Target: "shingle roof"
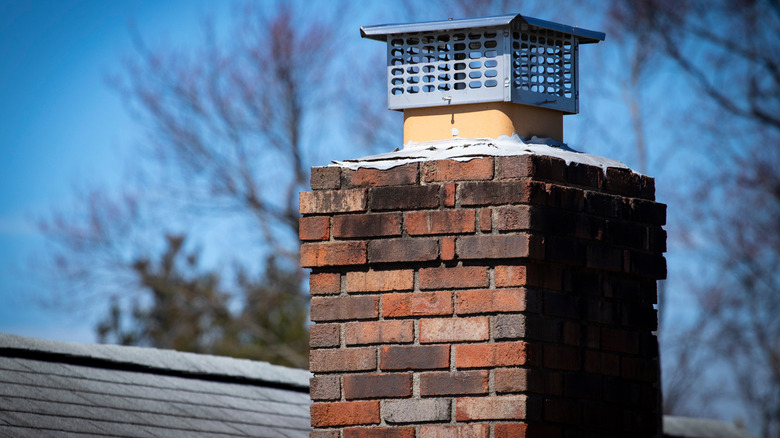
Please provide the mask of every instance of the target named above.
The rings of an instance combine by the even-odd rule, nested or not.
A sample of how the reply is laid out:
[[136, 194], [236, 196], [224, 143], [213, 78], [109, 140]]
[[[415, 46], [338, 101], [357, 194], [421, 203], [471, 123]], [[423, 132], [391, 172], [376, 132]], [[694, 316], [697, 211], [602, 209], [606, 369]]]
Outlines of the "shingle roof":
[[252, 361], [147, 348], [65, 343], [0, 334], [0, 436], [23, 437], [90, 437], [99, 436], [122, 437], [307, 437], [309, 432], [309, 372]]

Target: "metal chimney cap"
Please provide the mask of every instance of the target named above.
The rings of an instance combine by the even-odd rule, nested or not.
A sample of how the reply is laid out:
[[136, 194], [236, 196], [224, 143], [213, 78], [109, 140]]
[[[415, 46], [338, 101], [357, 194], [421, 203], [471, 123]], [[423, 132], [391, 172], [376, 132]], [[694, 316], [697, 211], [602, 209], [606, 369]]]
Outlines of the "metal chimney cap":
[[507, 25], [517, 20], [540, 28], [553, 30], [570, 34], [576, 36], [580, 44], [597, 43], [605, 39], [605, 33], [557, 23], [517, 14], [509, 14], [496, 16], [451, 20], [435, 21], [399, 24], [390, 24], [367, 26], [360, 27], [362, 37], [386, 42], [390, 35], [406, 33], [432, 32], [479, 27], [490, 27]]

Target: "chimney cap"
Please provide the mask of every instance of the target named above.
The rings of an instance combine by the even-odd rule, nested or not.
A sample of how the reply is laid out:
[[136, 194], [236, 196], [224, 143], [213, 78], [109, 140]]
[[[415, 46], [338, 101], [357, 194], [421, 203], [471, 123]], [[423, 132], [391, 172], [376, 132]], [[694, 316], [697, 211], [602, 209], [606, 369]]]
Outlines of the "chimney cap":
[[605, 33], [557, 23], [517, 14], [508, 14], [495, 16], [461, 19], [410, 23], [364, 26], [360, 27], [361, 37], [386, 42], [390, 35], [406, 33], [432, 32], [479, 27], [489, 27], [506, 25], [518, 21], [540, 28], [553, 30], [577, 36], [580, 44], [597, 43], [605, 39]]

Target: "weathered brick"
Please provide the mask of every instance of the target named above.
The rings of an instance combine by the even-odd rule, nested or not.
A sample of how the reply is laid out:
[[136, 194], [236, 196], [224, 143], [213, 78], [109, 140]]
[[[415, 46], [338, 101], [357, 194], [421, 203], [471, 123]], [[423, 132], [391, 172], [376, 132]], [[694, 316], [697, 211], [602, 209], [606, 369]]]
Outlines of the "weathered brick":
[[333, 236], [338, 239], [349, 238], [377, 237], [386, 236], [401, 236], [401, 225], [402, 217], [401, 213], [380, 213], [378, 214], [340, 215], [333, 217]]
[[586, 250], [586, 267], [596, 269], [615, 272], [620, 272], [623, 267], [623, 251], [619, 248], [612, 246], [593, 243], [587, 245]]
[[410, 163], [385, 170], [368, 168], [360, 168], [349, 173], [350, 184], [355, 187], [378, 186], [390, 186], [415, 184], [417, 181], [418, 167], [418, 163]]
[[308, 217], [303, 217], [299, 219], [299, 239], [303, 241], [312, 241], [325, 240], [329, 239], [330, 233], [330, 217], [326, 216], [310, 216]]
[[488, 391], [488, 371], [435, 372], [420, 373], [420, 396], [426, 396], [455, 395], [480, 394], [486, 394]]
[[377, 356], [375, 347], [363, 347], [361, 348], [333, 349], [326, 350], [322, 349], [315, 350], [311, 350], [309, 355], [310, 371], [315, 373], [320, 372], [353, 371], [366, 371], [375, 369]]
[[582, 266], [585, 262], [585, 245], [576, 239], [557, 236], [550, 236], [545, 236], [544, 251], [544, 255], [547, 261], [577, 266]]
[[448, 292], [421, 292], [417, 293], [409, 293], [387, 294], [382, 296], [382, 313], [385, 318], [416, 316], [441, 315], [451, 315], [453, 311], [452, 293]]
[[310, 267], [319, 267], [366, 264], [367, 260], [367, 249], [366, 242], [362, 241], [351, 241], [347, 242], [307, 243], [301, 245], [301, 266], [305, 268]]
[[527, 337], [526, 315], [518, 314], [512, 314], [510, 315], [498, 315], [493, 320], [493, 332], [494, 338], [498, 340], [503, 339], [515, 339]]
[[509, 288], [507, 289], [488, 289], [460, 291], [456, 292], [456, 313], [460, 315], [488, 313], [517, 312], [526, 311], [526, 290], [523, 288]]
[[637, 275], [654, 279], [665, 279], [667, 275], [666, 260], [661, 254], [647, 253], [639, 251], [631, 251], [629, 256], [630, 262], [630, 273]]
[[617, 216], [617, 209], [618, 197], [598, 192], [590, 191], [585, 191], [585, 212], [589, 214], [601, 216], [613, 217]]
[[408, 343], [414, 341], [414, 323], [410, 320], [390, 320], [388, 321], [375, 321], [347, 322], [345, 330], [345, 339], [346, 345], [404, 343]]
[[574, 425], [580, 425], [582, 421], [582, 405], [580, 402], [556, 399], [544, 399], [544, 420], [548, 422], [559, 423], [564, 423]]
[[356, 401], [351, 402], [313, 403], [310, 408], [311, 424], [314, 427], [344, 426], [351, 425], [376, 424], [380, 423], [379, 408], [379, 401]]
[[478, 317], [474, 318], [448, 318], [426, 319], [420, 320], [419, 325], [419, 343], [465, 342], [463, 341], [483, 341], [488, 339], [490, 334], [490, 323], [488, 317]]
[[526, 419], [526, 405], [527, 397], [522, 395], [512, 395], [510, 396], [472, 397], [458, 398], [456, 401], [456, 421], [493, 420]]
[[299, 200], [299, 210], [301, 214], [336, 213], [365, 211], [367, 206], [367, 193], [366, 189], [353, 189], [349, 190], [328, 190], [309, 192], [301, 192]]
[[638, 352], [639, 342], [638, 335], [634, 332], [619, 328], [612, 328], [602, 327], [601, 332], [601, 345], [603, 349], [617, 352], [635, 354]]
[[455, 346], [455, 359], [457, 368], [474, 368], [487, 367], [516, 366], [530, 364], [534, 362], [534, 347], [524, 342], [502, 342], [504, 343], [484, 344], [464, 344]]
[[326, 321], [352, 320], [378, 318], [378, 297], [374, 296], [348, 296], [346, 297], [312, 297], [311, 302], [311, 320], [317, 322]]
[[598, 189], [602, 187], [604, 176], [604, 174], [601, 168], [580, 163], [572, 162], [566, 167], [566, 179], [568, 183], [575, 185], [592, 187]]
[[311, 273], [309, 280], [309, 290], [312, 295], [317, 295], [338, 294], [340, 291], [340, 273]]
[[411, 290], [413, 287], [413, 270], [369, 270], [367, 271], [361, 271], [347, 272], [346, 277], [346, 292], [351, 293], [385, 291], [390, 291]]
[[639, 175], [629, 170], [631, 169], [610, 167], [606, 172], [606, 177], [604, 181], [604, 189], [608, 192], [631, 197], [638, 196], [641, 192], [641, 185]]
[[511, 423], [496, 424], [494, 431], [494, 438], [522, 438], [531, 437], [558, 438], [559, 435], [528, 435], [527, 433], [528, 425], [524, 423], [519, 423], [515, 422]]
[[371, 240], [368, 244], [368, 260], [372, 263], [405, 262], [416, 262], [437, 260], [438, 256], [438, 240], [434, 239], [408, 238], [392, 239]]
[[549, 206], [578, 212], [583, 210], [585, 203], [585, 195], [584, 190], [578, 188], [548, 183], [544, 186], [548, 194], [546, 204]]
[[497, 227], [499, 231], [509, 231], [528, 230], [532, 229], [532, 210], [535, 212], [539, 211], [537, 207], [533, 207], [529, 205], [518, 205], [514, 206], [506, 206], [497, 208]]
[[320, 376], [316, 376], [310, 379], [309, 391], [310, 393], [310, 398], [315, 401], [326, 400], [337, 400], [341, 398], [340, 381], [340, 377], [337, 375], [322, 375]]
[[514, 393], [525, 392], [544, 393], [545, 388], [543, 376], [539, 371], [521, 368], [500, 368], [495, 370], [495, 389], [497, 393]]
[[409, 235], [455, 234], [473, 233], [475, 230], [475, 220], [476, 214], [475, 210], [469, 209], [463, 209], [459, 210], [414, 211], [405, 214], [405, 227]]
[[479, 220], [479, 224], [480, 230], [484, 233], [490, 232], [492, 229], [492, 216], [493, 208], [482, 208], [480, 211]]
[[450, 267], [420, 268], [419, 272], [419, 277], [420, 289], [478, 288], [489, 286], [488, 268], [481, 266], [456, 266]]
[[530, 257], [535, 258], [542, 258], [544, 254], [544, 245], [541, 237], [535, 235], [523, 234], [516, 235], [491, 235], [465, 236], [457, 238], [456, 243], [456, 250], [457, 254], [460, 259], [476, 259], [480, 260], [487, 259], [524, 258]]
[[370, 189], [368, 206], [373, 210], [410, 210], [430, 208], [435, 208], [439, 206], [439, 185], [430, 185], [428, 186], [409, 186], [377, 187]]
[[490, 434], [490, 426], [486, 424], [469, 424], [467, 425], [424, 425], [420, 427], [420, 432], [417, 438], [489, 438]]
[[425, 346], [389, 346], [380, 348], [380, 369], [387, 371], [412, 370], [423, 370], [444, 369], [449, 368], [449, 345], [427, 345]]
[[424, 163], [423, 170], [426, 182], [456, 181], [465, 180], [488, 180], [493, 178], [493, 158], [489, 157], [484, 158], [477, 158], [466, 161], [444, 160], [429, 161]]
[[319, 429], [317, 430], [312, 430], [309, 434], [309, 438], [340, 438], [340, 431], [336, 429], [332, 429], [328, 430]]
[[343, 432], [343, 438], [415, 438], [415, 427], [366, 427], [364, 428], [346, 428]]
[[543, 348], [543, 366], [548, 368], [572, 371], [577, 371], [581, 369], [582, 355], [581, 351], [576, 348], [562, 347], [551, 345], [545, 345]]
[[571, 398], [592, 400], [600, 400], [602, 397], [602, 376], [591, 375], [580, 373], [566, 373], [564, 376], [564, 393], [567, 398]]
[[529, 185], [527, 181], [496, 182], [490, 181], [483, 182], [473, 182], [461, 183], [460, 188], [460, 203], [464, 206], [513, 204], [517, 203], [528, 202], [529, 198]]
[[447, 183], [443, 185], [442, 191], [443, 203], [444, 207], [454, 207], [456, 198], [456, 187], [457, 187], [455, 183]]
[[382, 402], [382, 417], [387, 423], [394, 424], [402, 424], [441, 421], [450, 421], [450, 403], [449, 399], [408, 399], [406, 400], [391, 400]]
[[412, 393], [412, 373], [391, 373], [389, 374], [357, 374], [344, 376], [344, 394], [346, 399], [394, 398], [395, 397], [411, 397]]
[[494, 268], [495, 278], [495, 283], [497, 287], [525, 286], [527, 281], [527, 267], [524, 265], [499, 265]]
[[323, 347], [332, 347], [340, 345], [340, 328], [339, 324], [311, 324], [309, 331], [310, 335], [310, 347], [314, 348]]
[[455, 237], [447, 236], [441, 238], [441, 250], [440, 248], [441, 259], [445, 261], [454, 260], [455, 258]]
[[498, 164], [498, 179], [532, 178], [564, 182], [566, 173], [566, 162], [560, 158], [543, 155], [526, 154], [516, 156], [500, 157]]
[[664, 204], [645, 200], [635, 199], [631, 199], [629, 204], [630, 210], [629, 219], [634, 221], [641, 222], [653, 225], [661, 226], [666, 224], [666, 212], [667, 206]]
[[341, 168], [337, 167], [312, 167], [311, 170], [311, 178], [310, 178], [312, 190], [340, 189]]

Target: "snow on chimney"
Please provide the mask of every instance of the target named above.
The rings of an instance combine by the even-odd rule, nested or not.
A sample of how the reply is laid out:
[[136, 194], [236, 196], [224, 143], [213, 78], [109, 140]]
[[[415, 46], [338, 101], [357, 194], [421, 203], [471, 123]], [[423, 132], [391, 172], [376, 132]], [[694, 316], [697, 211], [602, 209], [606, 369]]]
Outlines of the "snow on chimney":
[[456, 136], [467, 138], [510, 136], [514, 134], [530, 138], [535, 135], [563, 141], [562, 115], [578, 113], [578, 56], [580, 44], [597, 43], [605, 38], [605, 34], [515, 14], [490, 17], [432, 22], [367, 26], [361, 28], [362, 37], [387, 42], [387, 85], [389, 109], [404, 111], [404, 143], [447, 139]]
[[[300, 193], [301, 265], [311, 269], [311, 416], [314, 438], [399, 437], [654, 437], [660, 430], [660, 387], [656, 323], [656, 280], [665, 277], [665, 205], [654, 201], [654, 179], [633, 172], [621, 163], [557, 147], [508, 140], [462, 139], [437, 140], [422, 148], [412, 148], [311, 169], [311, 191]], [[391, 109], [457, 108], [472, 105], [513, 105], [535, 111], [576, 112], [576, 67], [572, 66], [573, 78], [569, 107], [555, 94], [555, 110], [516, 102], [517, 87], [509, 85], [509, 98], [466, 103], [480, 87], [456, 88], [460, 45], [479, 41], [480, 58], [496, 47], [512, 47], [515, 41], [547, 41], [548, 32], [568, 34], [575, 61], [577, 39], [594, 42], [604, 35], [517, 16], [440, 23], [362, 29], [365, 35], [388, 39], [391, 57], [397, 38], [404, 54], [397, 57], [425, 56], [427, 41], [449, 38], [451, 61], [436, 44], [435, 58], [449, 66], [451, 103], [440, 104], [441, 91], [434, 107], [423, 107], [425, 63], [421, 57], [419, 82], [413, 82], [404, 63], [403, 94], [391, 95]], [[517, 79], [509, 64], [496, 65], [496, 81]], [[485, 58], [479, 68], [481, 88], [489, 89]], [[516, 62], [504, 49], [505, 63]], [[475, 23], [475, 29], [463, 29], [463, 23]], [[405, 93], [415, 83], [419, 92]]]

